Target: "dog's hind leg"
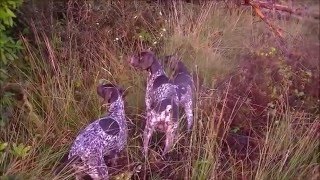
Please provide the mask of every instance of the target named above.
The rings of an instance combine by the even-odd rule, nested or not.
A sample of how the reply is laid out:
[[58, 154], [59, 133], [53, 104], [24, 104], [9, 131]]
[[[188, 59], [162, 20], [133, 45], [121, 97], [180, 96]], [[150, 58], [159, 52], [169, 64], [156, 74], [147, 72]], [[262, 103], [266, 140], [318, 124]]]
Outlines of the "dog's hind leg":
[[169, 125], [166, 131], [166, 134], [165, 147], [163, 151], [162, 156], [166, 155], [172, 148], [177, 137], [176, 138], [177, 132], [176, 134], [177, 130], [177, 125]]

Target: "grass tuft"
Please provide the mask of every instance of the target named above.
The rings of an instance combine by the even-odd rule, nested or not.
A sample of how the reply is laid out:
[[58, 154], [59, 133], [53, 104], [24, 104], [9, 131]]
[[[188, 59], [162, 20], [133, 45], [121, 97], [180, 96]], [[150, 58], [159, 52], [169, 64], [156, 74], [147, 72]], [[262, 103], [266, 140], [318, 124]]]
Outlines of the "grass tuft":
[[[117, 84], [128, 91], [125, 102], [130, 134], [127, 147], [118, 160], [118, 166], [109, 168], [112, 177], [140, 179], [315, 179], [319, 176], [319, 139], [319, 99], [315, 92], [319, 86], [314, 84], [319, 76], [319, 69], [314, 63], [319, 55], [316, 51], [315, 40], [320, 35], [316, 25], [309, 22], [280, 19], [273, 19], [285, 30], [288, 44], [287, 48], [292, 55], [283, 54], [267, 26], [252, 15], [252, 10], [247, 8], [226, 9], [225, 4], [210, 2], [195, 4], [175, 1], [169, 9], [160, 4], [137, 1], [133, 3], [98, 3], [69, 1], [58, 11], [39, 9], [43, 16], [26, 17], [31, 33], [21, 37], [24, 48], [21, 64], [12, 65], [12, 84], [19, 84], [23, 98], [12, 104], [13, 110], [10, 123], [0, 130], [0, 148], [5, 141], [9, 145], [0, 152], [0, 172], [3, 178], [13, 176], [24, 179], [71, 179], [73, 172], [66, 170], [57, 176], [53, 173], [62, 157], [66, 154], [77, 133], [95, 119], [103, 115], [105, 111], [96, 93], [96, 88], [101, 80]], [[150, 47], [160, 56], [176, 53], [180, 55], [184, 63], [203, 80], [203, 89], [199, 89], [196, 96], [195, 119], [192, 134], [187, 134], [182, 129], [178, 141], [166, 160], [161, 160], [160, 155], [163, 144], [163, 134], [157, 134], [152, 140], [149, 160], [144, 160], [141, 150], [142, 134], [144, 127], [144, 97], [146, 81], [146, 73], [137, 71], [128, 65], [127, 56], [136, 51]], [[13, 151], [13, 143], [22, 144], [21, 156]], [[26, 9], [36, 12], [35, 7], [40, 4], [34, 4]], [[22, 150], [30, 145], [30, 150]], [[59, 7], [58, 4], [53, 3], [53, 7]], [[305, 51], [294, 51], [299, 48]]]

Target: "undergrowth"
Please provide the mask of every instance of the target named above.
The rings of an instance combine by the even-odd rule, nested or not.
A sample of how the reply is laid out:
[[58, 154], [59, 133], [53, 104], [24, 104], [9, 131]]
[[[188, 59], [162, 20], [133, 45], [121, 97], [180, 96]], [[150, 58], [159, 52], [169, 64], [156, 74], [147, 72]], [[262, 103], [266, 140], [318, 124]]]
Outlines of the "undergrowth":
[[[62, 9], [59, 3], [36, 12], [44, 16], [30, 15], [26, 17], [31, 33], [21, 38], [24, 49], [22, 62], [13, 66], [14, 79], [9, 84], [17, 95], [21, 96], [14, 105], [10, 123], [0, 130], [0, 170], [1, 178], [40, 179], [69, 179], [73, 172], [63, 172], [57, 176], [53, 174], [54, 168], [58, 166], [60, 160], [67, 152], [75, 137], [81, 129], [105, 112], [96, 93], [96, 87], [100, 81], [108, 81], [124, 87], [128, 93], [125, 100], [125, 104], [130, 134], [127, 147], [119, 158], [117, 166], [109, 168], [113, 178], [128, 179], [296, 179], [319, 177], [318, 150], [319, 106], [318, 85], [311, 85], [319, 76], [319, 69], [312, 63], [317, 62], [318, 54], [313, 55], [293, 51], [302, 43], [307, 52], [314, 52], [314, 42], [311, 37], [319, 37], [318, 26], [305, 21], [278, 20], [287, 34], [288, 49], [293, 52], [290, 57], [282, 53], [274, 37], [266, 25], [253, 16], [250, 9], [246, 8], [229, 11], [222, 3], [208, 3], [201, 5], [180, 2], [166, 8], [155, 3], [136, 1], [130, 4], [101, 2], [92, 4], [69, 1]], [[177, 53], [191, 70], [195, 74], [202, 80], [196, 100], [194, 128], [190, 136], [182, 129], [174, 149], [166, 160], [160, 160], [161, 134], [153, 138], [149, 159], [144, 162], [141, 150], [142, 134], [144, 126], [144, 97], [146, 81], [146, 75], [128, 66], [127, 55], [149, 47], [161, 57], [168, 54]], [[297, 64], [289, 61], [295, 58]], [[34, 6], [25, 6], [28, 10]], [[304, 60], [311, 55], [312, 59]]]

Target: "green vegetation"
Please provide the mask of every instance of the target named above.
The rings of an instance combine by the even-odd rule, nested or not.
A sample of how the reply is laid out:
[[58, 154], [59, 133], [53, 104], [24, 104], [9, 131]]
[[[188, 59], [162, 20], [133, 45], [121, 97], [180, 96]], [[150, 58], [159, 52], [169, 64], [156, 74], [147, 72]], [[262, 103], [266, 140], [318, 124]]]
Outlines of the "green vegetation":
[[7, 74], [8, 74], [6, 66], [19, 57], [16, 55], [19, 53], [18, 52], [21, 48], [21, 43], [20, 41], [16, 41], [12, 38], [8, 32], [14, 25], [14, 19], [16, 16], [14, 12], [22, 3], [22, 0], [4, 0], [0, 2], [0, 59], [1, 57], [0, 64], [0, 84], [3, 84], [3, 81], [7, 78]]
[[[1, 86], [1, 117], [10, 120], [2, 124], [0, 130], [0, 179], [70, 179], [73, 173], [67, 170], [58, 175], [54, 175], [53, 171], [70, 146], [78, 132], [89, 123], [103, 114], [104, 110], [96, 93], [96, 85], [102, 80], [118, 84], [127, 89], [128, 93], [125, 100], [130, 132], [129, 144], [118, 160], [118, 165], [110, 170], [114, 179], [144, 178], [151, 179], [310, 179], [319, 177], [319, 108], [318, 84], [319, 74], [318, 60], [319, 56], [319, 24], [303, 20], [274, 18], [274, 22], [284, 29], [287, 46], [281, 46], [266, 24], [253, 15], [249, 8], [227, 9], [224, 3], [209, 3], [202, 5], [180, 2], [166, 8], [161, 5], [139, 1], [128, 3], [100, 1], [74, 2], [63, 3], [59, 1], [48, 6], [39, 3], [23, 5], [21, 9], [30, 26], [30, 33], [20, 37], [19, 41], [10, 40], [14, 45], [3, 45], [14, 49], [10, 51], [4, 50], [7, 61], [1, 59], [0, 63], [8, 64], [0, 68], [11, 76]], [[159, 135], [153, 138], [149, 159], [145, 162], [141, 152], [142, 132], [144, 125], [144, 98], [146, 74], [135, 70], [127, 64], [127, 55], [149, 46], [160, 56], [175, 53], [179, 54], [188, 67], [202, 79], [204, 88], [198, 92], [195, 113], [196, 118], [194, 128], [190, 138], [182, 130], [175, 148], [167, 160], [160, 160], [159, 150], [163, 137]], [[6, 29], [12, 26], [12, 20], [1, 19], [15, 16], [4, 16], [0, 7], [0, 23]], [[7, 0], [0, 3], [12, 10], [21, 5], [20, 1]], [[0, 33], [10, 37], [4, 29]], [[18, 64], [10, 59], [20, 59]], [[290, 53], [282, 53], [284, 48]]]
[[[17, 60], [19, 52], [22, 48], [20, 40], [16, 40], [11, 36], [10, 31], [14, 24], [14, 19], [16, 16], [14, 12], [22, 3], [22, 0], [4, 0], [0, 2], [0, 86], [4, 86], [5, 83], [10, 76], [8, 72], [10, 64], [15, 60]], [[0, 107], [0, 127], [3, 127], [9, 120], [8, 113], [11, 109], [11, 105], [13, 104], [13, 94], [6, 92], [1, 96]]]

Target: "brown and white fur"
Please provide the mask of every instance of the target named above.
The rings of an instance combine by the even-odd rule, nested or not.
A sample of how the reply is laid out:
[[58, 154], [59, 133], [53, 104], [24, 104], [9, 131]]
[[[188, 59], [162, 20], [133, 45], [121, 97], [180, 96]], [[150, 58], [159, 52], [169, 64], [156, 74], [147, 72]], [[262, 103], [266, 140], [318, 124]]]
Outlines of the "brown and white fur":
[[119, 152], [123, 150], [127, 143], [127, 125], [125, 115], [122, 89], [111, 84], [107, 84], [103, 85], [99, 85], [97, 89], [97, 94], [104, 99], [104, 102], [109, 104], [109, 106], [107, 114], [86, 126], [78, 135], [72, 145], [69, 152], [67, 164], [71, 164], [75, 172], [76, 179], [80, 179], [86, 175], [88, 175], [95, 180], [105, 180], [109, 179], [108, 169], [104, 160], [104, 156], [108, 156], [110, 158], [115, 158]]
[[164, 155], [169, 151], [170, 151], [177, 137], [178, 121], [178, 98], [175, 85], [172, 83], [166, 75], [161, 65], [157, 59], [153, 52], [148, 51], [144, 51], [129, 57], [130, 64], [134, 67], [139, 69], [148, 71], [149, 75], [147, 79], [147, 85], [145, 97], [146, 110], [147, 118], [143, 136], [143, 150], [146, 158], [148, 153], [148, 147], [150, 139], [152, 135], [155, 130], [165, 132], [166, 136], [165, 145], [162, 155]]
[[183, 63], [180, 58], [176, 55], [172, 55], [170, 56], [166, 56], [161, 60], [163, 61], [165, 65], [169, 66], [172, 71], [173, 69], [173, 76], [172, 80], [174, 84], [177, 88], [177, 92], [179, 100], [179, 106], [182, 106], [185, 112], [187, 119], [187, 128], [188, 132], [190, 132], [192, 128], [193, 124], [193, 104], [194, 106], [193, 98], [195, 90], [195, 86], [192, 75], [190, 73], [187, 68]]

